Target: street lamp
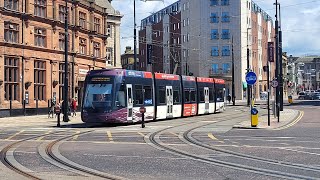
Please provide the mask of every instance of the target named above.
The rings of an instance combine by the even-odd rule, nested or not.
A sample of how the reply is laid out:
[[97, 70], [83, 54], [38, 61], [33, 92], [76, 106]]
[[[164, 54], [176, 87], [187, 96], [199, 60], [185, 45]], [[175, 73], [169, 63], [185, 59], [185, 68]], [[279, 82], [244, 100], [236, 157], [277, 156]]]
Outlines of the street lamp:
[[234, 107], [235, 105], [235, 76], [234, 78], [235, 74], [234, 60], [234, 56], [233, 41], [233, 35], [232, 38], [232, 102]]
[[[249, 58], [250, 53], [249, 50], [249, 34], [248, 34], [250, 27], [248, 27], [247, 30], [247, 73], [249, 73], [250, 69], [249, 63], [250, 65]], [[247, 85], [247, 106], [250, 106], [251, 92], [250, 94], [251, 86], [249, 85]]]
[[64, 94], [63, 101], [64, 99], [63, 108], [64, 112], [63, 119], [64, 122], [68, 122], [69, 121], [68, 114], [68, 5], [67, 0], [65, 0], [65, 40], [64, 44], [65, 46], [64, 59], [65, 57], [64, 62], [65, 63], [64, 66], [65, 70], [64, 71]]

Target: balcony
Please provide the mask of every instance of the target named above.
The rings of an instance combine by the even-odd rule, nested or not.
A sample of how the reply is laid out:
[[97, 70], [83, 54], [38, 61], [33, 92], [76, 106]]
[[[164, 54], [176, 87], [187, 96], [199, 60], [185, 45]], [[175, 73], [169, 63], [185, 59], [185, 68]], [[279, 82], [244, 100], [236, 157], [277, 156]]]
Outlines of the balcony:
[[210, 69], [209, 72], [209, 77], [214, 78], [219, 78], [229, 81], [233, 80], [232, 79], [232, 71], [229, 69], [226, 71], [220, 68], [221, 69], [216, 70]]

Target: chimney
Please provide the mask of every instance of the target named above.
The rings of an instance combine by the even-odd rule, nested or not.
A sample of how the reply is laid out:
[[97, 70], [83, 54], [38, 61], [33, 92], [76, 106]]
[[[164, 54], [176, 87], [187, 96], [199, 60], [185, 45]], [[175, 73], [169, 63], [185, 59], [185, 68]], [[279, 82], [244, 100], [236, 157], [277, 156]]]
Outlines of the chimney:
[[128, 52], [131, 51], [131, 46], [126, 46], [125, 54], [126, 53]]

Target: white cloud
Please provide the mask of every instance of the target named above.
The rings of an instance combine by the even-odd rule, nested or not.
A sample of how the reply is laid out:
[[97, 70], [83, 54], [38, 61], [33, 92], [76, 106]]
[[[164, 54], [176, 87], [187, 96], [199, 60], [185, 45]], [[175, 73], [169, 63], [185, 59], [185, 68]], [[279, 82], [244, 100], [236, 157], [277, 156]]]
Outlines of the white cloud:
[[[292, 55], [297, 56], [311, 54], [320, 54], [320, 41], [317, 40], [320, 34], [320, 24], [316, 22], [320, 19], [320, 0], [309, 0], [305, 1], [297, 0], [278, 0], [281, 5], [281, 21], [283, 33], [283, 49]], [[123, 53], [126, 46], [131, 46], [133, 49], [133, 0], [113, 0], [112, 5], [115, 9], [120, 11], [124, 16], [121, 23], [121, 52]], [[137, 35], [138, 36], [139, 27], [142, 19], [148, 16], [153, 12], [156, 12], [177, 1], [178, 0], [164, 0], [164, 2], [152, 1], [144, 2], [140, 0], [136, 0], [136, 13]], [[264, 0], [256, 0], [255, 2], [273, 18], [275, 17], [275, 6], [272, 4], [276, 1]]]

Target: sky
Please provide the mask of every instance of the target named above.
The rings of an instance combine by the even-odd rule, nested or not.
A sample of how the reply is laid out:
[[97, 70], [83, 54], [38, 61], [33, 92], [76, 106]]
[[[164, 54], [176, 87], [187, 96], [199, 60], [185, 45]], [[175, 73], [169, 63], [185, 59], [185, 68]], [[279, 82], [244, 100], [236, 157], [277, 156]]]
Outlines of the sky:
[[[320, 0], [277, 0], [281, 5], [281, 26], [283, 33], [283, 51], [288, 53], [289, 55], [298, 56], [320, 55], [320, 23], [318, 23], [320, 18]], [[133, 19], [133, 5], [134, 0], [112, 0], [111, 5], [123, 15], [121, 22], [120, 32], [121, 48], [121, 53], [124, 53], [125, 47], [130, 45], [133, 50], [133, 32], [134, 26]], [[144, 2], [146, 0], [136, 0], [136, 13], [137, 35], [140, 28], [140, 24], [142, 19], [160, 10], [177, 1], [178, 0], [167, 0], [159, 1], [155, 0]], [[273, 4], [276, 0], [256, 0], [255, 3], [257, 4], [275, 20], [275, 7]]]

